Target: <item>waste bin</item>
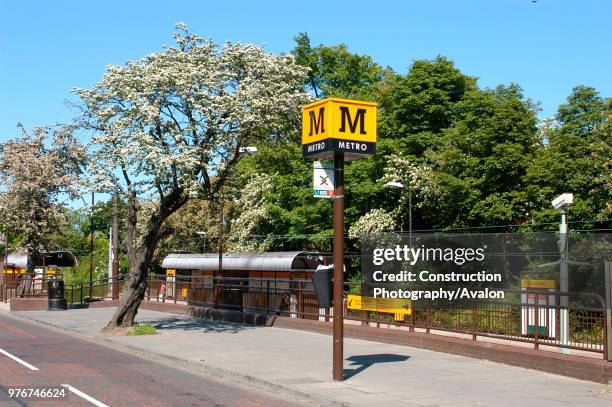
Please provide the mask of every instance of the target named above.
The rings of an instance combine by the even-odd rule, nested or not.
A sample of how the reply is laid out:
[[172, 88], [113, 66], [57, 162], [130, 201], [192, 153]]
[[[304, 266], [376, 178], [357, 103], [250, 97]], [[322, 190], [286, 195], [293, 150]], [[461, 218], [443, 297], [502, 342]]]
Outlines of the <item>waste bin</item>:
[[332, 295], [333, 285], [332, 281], [333, 269], [333, 265], [329, 266], [323, 266], [319, 265], [312, 277], [312, 281], [316, 297], [320, 308], [328, 308], [332, 306]]
[[48, 282], [48, 311], [54, 311], [65, 310], [67, 309], [66, 302], [64, 295], [64, 281], [57, 279], [50, 279]]

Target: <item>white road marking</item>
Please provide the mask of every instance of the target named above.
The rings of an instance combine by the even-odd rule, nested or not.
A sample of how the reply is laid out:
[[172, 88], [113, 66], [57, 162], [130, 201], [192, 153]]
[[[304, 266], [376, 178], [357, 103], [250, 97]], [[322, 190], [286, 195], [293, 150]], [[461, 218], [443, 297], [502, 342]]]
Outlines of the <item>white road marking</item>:
[[15, 356], [4, 350], [0, 348], [0, 353], [3, 354], [13, 360], [34, 371], [38, 371], [39, 369], [32, 365]]
[[83, 392], [68, 384], [62, 384], [61, 386], [66, 388], [73, 393], [79, 396], [98, 407], [109, 407], [109, 406], [99, 401]]

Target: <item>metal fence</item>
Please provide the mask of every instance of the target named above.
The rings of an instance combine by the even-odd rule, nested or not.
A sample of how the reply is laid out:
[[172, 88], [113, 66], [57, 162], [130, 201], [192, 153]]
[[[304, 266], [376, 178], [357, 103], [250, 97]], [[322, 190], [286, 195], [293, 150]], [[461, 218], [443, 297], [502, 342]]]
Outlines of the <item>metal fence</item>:
[[0, 270], [0, 302], [7, 302], [13, 298], [26, 298], [46, 296], [48, 281], [54, 278], [63, 279], [63, 273], [54, 270], [53, 274], [37, 274], [33, 276], [29, 274], [16, 272], [8, 273]]
[[[407, 326], [410, 331], [421, 329], [428, 333], [432, 330], [443, 331], [471, 335], [474, 341], [478, 336], [532, 343], [535, 349], [542, 345], [596, 352], [605, 354], [607, 329], [605, 300], [597, 294], [530, 289], [502, 289], [505, 295], [503, 300], [433, 301], [413, 301], [410, 305], [410, 312], [398, 318], [397, 314], [390, 312], [363, 311], [349, 309], [345, 310], [345, 318], [379, 326], [383, 324], [398, 326]], [[569, 338], [565, 341], [561, 341], [560, 318], [562, 309], [567, 311]], [[363, 283], [349, 283], [345, 294], [359, 292]], [[561, 298], [567, 298], [567, 306], [562, 305]]]
[[[396, 326], [412, 331], [418, 330], [428, 333], [432, 331], [442, 331], [470, 335], [475, 341], [479, 336], [531, 343], [536, 350], [542, 345], [601, 353], [605, 355], [607, 326], [604, 299], [596, 294], [550, 291], [531, 289], [505, 289], [504, 300], [476, 300], [460, 302], [449, 301], [434, 303], [423, 301], [412, 301], [410, 308], [401, 313], [379, 308], [364, 310], [348, 309], [346, 300], [343, 305], [345, 319], [372, 326]], [[203, 277], [153, 275], [148, 278], [145, 299], [149, 301], [199, 306], [325, 321], [330, 321], [332, 313], [329, 309], [320, 308], [310, 280], [300, 280], [267, 278]], [[110, 298], [113, 281], [99, 280], [90, 286], [89, 282], [66, 286], [65, 295], [67, 302], [73, 305]], [[569, 317], [569, 339], [563, 343], [560, 338], [560, 310], [566, 310]], [[345, 282], [345, 296], [358, 293], [363, 282]], [[124, 280], [119, 279], [114, 281], [120, 291], [123, 286]], [[568, 298], [567, 306], [560, 305], [562, 296]]]
[[85, 304], [91, 302], [112, 298], [112, 288], [114, 284], [118, 293], [122, 288], [125, 281], [121, 278], [116, 278], [114, 279], [101, 279], [90, 282], [88, 281], [70, 285], [66, 285], [64, 289], [64, 296], [68, 304], [75, 306], [79, 304]]

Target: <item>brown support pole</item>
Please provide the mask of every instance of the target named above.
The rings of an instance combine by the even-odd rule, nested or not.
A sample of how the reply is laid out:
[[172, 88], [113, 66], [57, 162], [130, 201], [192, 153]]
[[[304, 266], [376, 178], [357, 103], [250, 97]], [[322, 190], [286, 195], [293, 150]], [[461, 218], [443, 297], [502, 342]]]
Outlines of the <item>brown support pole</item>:
[[604, 323], [604, 359], [608, 361], [612, 361], [612, 287], [612, 261], [606, 261], [604, 266], [605, 275], [604, 273], [605, 281], [605, 310], [606, 308]]
[[213, 270], [213, 298], [215, 307], [218, 303], [219, 290], [217, 286], [218, 284], [218, 278], [222, 275], [223, 265], [223, 254], [224, 232], [224, 199], [223, 195], [224, 189], [223, 184], [220, 189], [221, 196], [220, 197], [219, 227], [218, 252], [218, 269], [216, 277]]
[[344, 270], [344, 153], [335, 151], [334, 156], [335, 188], [335, 193], [333, 207], [333, 220], [334, 226], [333, 249], [333, 260], [334, 264], [333, 277], [333, 380], [340, 381], [344, 380], [343, 373], [343, 294]]
[[118, 208], [117, 210], [118, 202], [118, 198], [116, 190], [113, 196], [113, 208], [112, 231], [112, 254], [113, 258], [112, 263], [112, 277], [111, 281], [112, 287], [112, 299], [118, 299], [119, 297], [118, 273], [119, 271], [119, 238], [118, 215]]
[[5, 234], [4, 239], [5, 237], [4, 246], [4, 255], [3, 268], [4, 274], [3, 287], [4, 291], [3, 300], [6, 304], [8, 301], [8, 285], [7, 270], [8, 248], [8, 231], [5, 231]]
[[539, 293], [534, 294], [535, 299], [534, 308], [535, 315], [534, 340], [535, 340], [534, 345], [534, 349], [537, 350], [539, 349], [539, 317], [539, 309], [538, 305], [539, 299]]
[[89, 268], [89, 295], [90, 301], [92, 298], [92, 293], [93, 271], [93, 262], [94, 240], [94, 220], [93, 216], [94, 208], [95, 194], [96, 193], [92, 192], [91, 197], [91, 202], [90, 225], [90, 231], [91, 235], [90, 244], [90, 252], [89, 259], [90, 263]]

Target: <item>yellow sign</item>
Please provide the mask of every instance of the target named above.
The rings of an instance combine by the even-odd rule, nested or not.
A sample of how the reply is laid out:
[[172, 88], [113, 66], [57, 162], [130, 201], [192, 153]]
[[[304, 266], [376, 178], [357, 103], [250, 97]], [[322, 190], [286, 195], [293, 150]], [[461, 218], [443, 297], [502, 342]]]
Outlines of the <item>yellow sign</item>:
[[174, 269], [166, 269], [166, 274], [169, 275], [174, 275], [176, 274], [176, 270]]
[[411, 313], [411, 299], [399, 299], [381, 298], [367, 297], [349, 294], [347, 297], [347, 308], [351, 309], [371, 311], [387, 313], [410, 315]]
[[556, 281], [553, 279], [521, 279], [521, 288], [547, 288], [552, 289], [556, 288]]
[[356, 155], [369, 155], [374, 154], [377, 137], [377, 104], [369, 102], [334, 98], [329, 98], [303, 106], [302, 111], [302, 142], [304, 155], [309, 155], [319, 157], [329, 157], [331, 151], [339, 151]]
[[181, 288], [181, 296], [183, 297], [187, 297], [188, 293], [188, 289], [186, 288]]

